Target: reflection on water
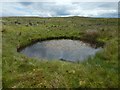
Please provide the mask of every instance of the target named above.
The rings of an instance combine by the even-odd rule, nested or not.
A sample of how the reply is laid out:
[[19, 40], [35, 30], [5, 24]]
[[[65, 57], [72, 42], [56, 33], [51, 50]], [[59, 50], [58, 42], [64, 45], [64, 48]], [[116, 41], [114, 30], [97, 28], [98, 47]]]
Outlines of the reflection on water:
[[92, 48], [89, 44], [85, 43], [81, 42], [83, 41], [74, 40], [70, 40], [62, 39], [60, 40], [52, 40], [48, 41], [38, 42], [32, 45], [27, 47], [20, 51], [22, 53], [28, 56], [29, 57], [34, 57], [42, 59], [46, 59], [50, 60], [57, 59], [69, 61], [81, 61], [89, 57], [90, 56], [96, 55], [95, 54], [96, 52], [100, 50], [100, 48], [94, 49], [96, 48]]

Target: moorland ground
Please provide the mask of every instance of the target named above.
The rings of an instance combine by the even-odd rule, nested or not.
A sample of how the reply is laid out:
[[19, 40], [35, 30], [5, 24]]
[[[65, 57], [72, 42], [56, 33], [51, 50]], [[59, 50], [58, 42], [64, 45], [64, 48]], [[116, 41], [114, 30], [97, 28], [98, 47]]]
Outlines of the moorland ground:
[[[84, 87], [89, 87], [94, 88], [101, 87], [99, 88], [106, 87], [118, 87], [118, 19], [112, 18], [94, 18], [80, 17], [74, 16], [76, 17], [55, 17], [51, 18], [25, 17], [3, 17], [1, 23], [2, 21], [2, 74], [2, 78], [3, 88], [46, 88], [44, 87], [51, 88], [55, 88], [60, 87], [58, 88], [69, 87], [73, 88], [75, 87], [79, 88]], [[39, 60], [35, 58], [30, 58], [24, 55], [19, 53], [18, 50], [23, 47], [39, 40], [55, 39], [59, 39], [60, 38], [65, 38], [81, 40], [103, 47], [103, 49], [97, 53], [96, 54], [93, 58], [87, 58], [89, 59], [82, 62], [76, 63], [68, 62], [57, 60], [52, 60], [52, 61], [40, 59]]]

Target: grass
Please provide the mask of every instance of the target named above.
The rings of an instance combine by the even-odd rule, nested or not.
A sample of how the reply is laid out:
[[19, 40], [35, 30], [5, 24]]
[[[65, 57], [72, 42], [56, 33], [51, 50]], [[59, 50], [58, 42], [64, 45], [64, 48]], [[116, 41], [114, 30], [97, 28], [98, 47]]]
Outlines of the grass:
[[[61, 17], [47, 18], [25, 17], [6, 17], [2, 19], [3, 26], [2, 29], [2, 78], [3, 88], [58, 88], [109, 88], [113, 88], [111, 87], [117, 88], [119, 87], [118, 78], [118, 35], [117, 37], [118, 28], [117, 19], [107, 18], [95, 18], [73, 17]], [[39, 60], [35, 58], [29, 58], [24, 55], [17, 52], [17, 49], [21, 48], [34, 42], [38, 40], [43, 40], [52, 39], [55, 38], [67, 38], [83, 40], [90, 43], [93, 43], [99, 46], [103, 45], [103, 50], [97, 53], [94, 57], [84, 61], [85, 62], [74, 63], [56, 60], [49, 61], [47, 60]]]

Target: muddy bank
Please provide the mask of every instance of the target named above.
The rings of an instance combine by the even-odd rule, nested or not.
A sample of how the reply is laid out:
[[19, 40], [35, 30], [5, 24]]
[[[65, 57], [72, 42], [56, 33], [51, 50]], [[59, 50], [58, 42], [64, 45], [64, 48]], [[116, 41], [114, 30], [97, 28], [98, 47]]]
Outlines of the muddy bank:
[[28, 44], [22, 45], [21, 44], [18, 48], [17, 46], [17, 52], [19, 52], [24, 48], [28, 46], [33, 45], [35, 43], [44, 41], [53, 40], [65, 39], [78, 40], [85, 42], [83, 43], [88, 43], [92, 46], [91, 47], [97, 48], [99, 47], [103, 47], [105, 43], [104, 42], [100, 42], [95, 40], [91, 40], [84, 38], [80, 37], [82, 38], [78, 37], [73, 37], [75, 36], [69, 37], [65, 36], [62, 36], [58, 37], [51, 37], [43, 38], [35, 39], [31, 39], [31, 40]]

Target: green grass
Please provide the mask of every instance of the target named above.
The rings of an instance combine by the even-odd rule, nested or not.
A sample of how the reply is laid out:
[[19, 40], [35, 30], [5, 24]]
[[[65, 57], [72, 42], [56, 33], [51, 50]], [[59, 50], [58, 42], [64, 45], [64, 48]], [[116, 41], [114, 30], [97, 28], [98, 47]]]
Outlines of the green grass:
[[[3, 77], [2, 78], [3, 88], [58, 88], [56, 87], [63, 88], [80, 88], [84, 87], [97, 88], [105, 88], [112, 87], [116, 88], [119, 86], [118, 83], [118, 33], [118, 28], [117, 19], [107, 18], [108, 19], [102, 18], [95, 18], [73, 17], [67, 17], [57, 18], [59, 17], [51, 18], [46, 18], [24, 17], [13, 17], [9, 18], [5, 17], [7, 18], [3, 18], [2, 37], [2, 73]], [[33, 58], [29, 58], [24, 55], [17, 52], [17, 48], [20, 48], [30, 44], [37, 40], [44, 40], [52, 38], [61, 38], [59, 37], [67, 38], [83, 40], [87, 42], [96, 44], [100, 46], [100, 45], [104, 43], [103, 50], [97, 53], [93, 58], [89, 58], [89, 59], [82, 62], [76, 63], [66, 62], [58, 60], [54, 60], [50, 61], [46, 60], [40, 60]], [[31, 22], [36, 25], [30, 26], [25, 26], [30, 22]], [[21, 23], [20, 25], [15, 25], [15, 21], [17, 21]]]

